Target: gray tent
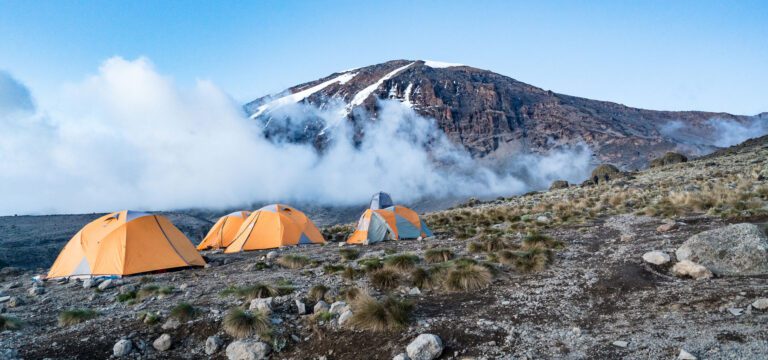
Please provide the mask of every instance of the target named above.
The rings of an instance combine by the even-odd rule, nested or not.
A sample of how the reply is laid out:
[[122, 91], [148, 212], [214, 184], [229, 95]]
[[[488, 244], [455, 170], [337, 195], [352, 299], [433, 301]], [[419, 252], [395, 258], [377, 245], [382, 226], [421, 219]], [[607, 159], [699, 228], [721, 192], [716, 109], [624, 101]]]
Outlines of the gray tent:
[[374, 194], [371, 201], [370, 205], [370, 209], [375, 210], [384, 209], [390, 207], [394, 205], [390, 196], [390, 195], [384, 192], [379, 192]]

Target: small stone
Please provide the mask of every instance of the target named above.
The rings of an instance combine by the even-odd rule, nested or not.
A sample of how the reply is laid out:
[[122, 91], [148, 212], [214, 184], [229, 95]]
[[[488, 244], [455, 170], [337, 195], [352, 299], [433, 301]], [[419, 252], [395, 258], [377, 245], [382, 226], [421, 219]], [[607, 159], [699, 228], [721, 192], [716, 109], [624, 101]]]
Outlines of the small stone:
[[98, 289], [103, 291], [111, 288], [114, 287], [114, 283], [112, 279], [108, 279], [102, 282], [98, 285]]
[[697, 360], [697, 357], [696, 357], [690, 353], [683, 349], [681, 349], [679, 354], [677, 358], [679, 360]]
[[171, 330], [176, 329], [181, 326], [181, 325], [180, 321], [174, 318], [170, 318], [160, 327], [164, 330]]
[[19, 297], [13, 296], [9, 299], [7, 306], [8, 305], [9, 308], [14, 308], [23, 305], [24, 303]]
[[295, 304], [297, 308], [297, 312], [299, 315], [303, 315], [306, 314], [306, 305], [301, 301], [297, 299], [296, 301], [295, 299]]
[[664, 265], [670, 261], [670, 256], [662, 251], [650, 251], [642, 255], [643, 260], [648, 263], [656, 265]]
[[414, 287], [410, 289], [408, 293], [410, 295], [415, 295], [413, 296], [421, 295], [421, 292], [419, 288], [418, 287]]
[[689, 276], [696, 280], [710, 279], [714, 274], [705, 267], [688, 260], [683, 260], [674, 265], [672, 269], [673, 274], [680, 277], [684, 277]]
[[128, 284], [127, 285], [121, 286], [119, 289], [119, 293], [122, 294], [126, 294], [138, 291], [136, 285]]
[[272, 260], [278, 257], [278, 252], [274, 251], [269, 251], [266, 256], [267, 260]]
[[89, 289], [95, 286], [96, 285], [94, 280], [90, 278], [88, 278], [83, 281], [83, 288], [85, 289]]
[[227, 358], [230, 360], [258, 360], [267, 358], [271, 350], [270, 346], [266, 343], [251, 339], [245, 339], [232, 342], [227, 346], [226, 351]]
[[656, 230], [657, 232], [661, 232], [662, 233], [671, 231], [677, 229], [678, 227], [677, 223], [666, 223], [657, 227]]
[[28, 290], [28, 294], [31, 296], [37, 296], [41, 295], [45, 293], [45, 289], [44, 287], [35, 285]]
[[760, 310], [764, 310], [768, 309], [768, 298], [762, 298], [754, 301], [751, 305], [754, 308]]
[[127, 355], [131, 353], [133, 349], [133, 346], [131, 341], [127, 339], [120, 339], [113, 347], [113, 355], [116, 357], [122, 357]]
[[622, 234], [620, 237], [620, 241], [623, 242], [629, 242], [635, 239], [635, 235], [631, 234]]
[[345, 311], [348, 307], [347, 303], [343, 301], [338, 301], [331, 304], [329, 311], [330, 313], [339, 315]]
[[345, 246], [345, 242], [339, 242], [338, 245], [338, 247], [343, 247]]
[[313, 313], [317, 314], [322, 312], [326, 312], [330, 310], [330, 306], [324, 301], [320, 299], [315, 305], [313, 309]]
[[223, 340], [219, 337], [215, 335], [214, 336], [210, 336], [206, 339], [205, 346], [205, 351], [206, 355], [212, 355], [219, 351], [219, 350], [223, 344]]
[[443, 350], [443, 345], [441, 340], [438, 336], [431, 334], [421, 334], [406, 347], [406, 351], [410, 360], [430, 360], [435, 359], [440, 356]]
[[270, 296], [270, 298], [257, 298], [252, 300], [249, 306], [249, 310], [257, 310], [262, 312], [266, 314], [272, 314], [272, 304], [273, 300]]
[[156, 339], [153, 343], [153, 347], [157, 350], [162, 352], [167, 350], [170, 349], [172, 343], [171, 336], [168, 334], [162, 334], [161, 336]]
[[744, 309], [738, 308], [728, 308], [728, 310], [731, 314], [735, 316], [739, 316], [743, 314]]
[[349, 320], [350, 320], [353, 315], [352, 311], [348, 309], [347, 309], [340, 315], [338, 319], [338, 323], [340, 326], [344, 324]]
[[0, 296], [0, 303], [4, 303], [10, 301], [11, 297], [12, 296]]
[[401, 354], [397, 354], [392, 360], [410, 360], [407, 354], [405, 353], [399, 353]]
[[611, 345], [617, 346], [615, 347], [625, 348], [628, 346], [628, 342], [626, 341], [615, 341], [611, 343], [613, 344]]

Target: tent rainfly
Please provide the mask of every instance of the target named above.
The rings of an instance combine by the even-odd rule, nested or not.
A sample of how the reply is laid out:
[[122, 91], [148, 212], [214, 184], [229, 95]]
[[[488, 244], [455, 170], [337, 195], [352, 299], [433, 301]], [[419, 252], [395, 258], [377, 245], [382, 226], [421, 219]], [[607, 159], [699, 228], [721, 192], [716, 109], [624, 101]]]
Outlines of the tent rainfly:
[[323, 244], [325, 240], [315, 224], [302, 212], [289, 206], [281, 204], [271, 204], [253, 212], [242, 224], [233, 242], [226, 248], [225, 253], [234, 253], [243, 251], [269, 249], [292, 245], [307, 244]]
[[346, 242], [350, 244], [369, 244], [387, 240], [411, 239], [431, 237], [432, 233], [423, 220], [421, 220], [416, 212], [406, 207], [397, 205], [388, 207], [384, 209], [367, 209], [363, 214], [358, 222], [355, 232], [350, 237]]
[[237, 211], [221, 217], [212, 227], [206, 236], [197, 247], [197, 250], [218, 249], [228, 247], [234, 240], [240, 227], [250, 214], [250, 211]]
[[394, 205], [390, 195], [384, 192], [378, 192], [372, 196], [369, 208], [373, 210], [377, 210], [384, 209], [390, 207]]

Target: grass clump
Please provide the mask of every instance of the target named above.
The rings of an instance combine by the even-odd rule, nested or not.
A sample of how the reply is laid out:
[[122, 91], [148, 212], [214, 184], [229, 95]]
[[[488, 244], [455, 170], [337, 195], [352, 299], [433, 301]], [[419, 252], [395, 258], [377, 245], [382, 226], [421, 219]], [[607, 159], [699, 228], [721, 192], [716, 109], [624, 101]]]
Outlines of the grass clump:
[[180, 321], [188, 321], [192, 319], [196, 316], [198, 312], [196, 308], [194, 308], [191, 304], [182, 302], [178, 304], [171, 310], [170, 315], [171, 317], [176, 319]]
[[398, 272], [388, 268], [383, 268], [369, 273], [369, 279], [372, 285], [376, 288], [383, 291], [390, 290], [395, 288], [399, 285], [401, 278]]
[[127, 302], [132, 302], [136, 300], [138, 296], [136, 291], [132, 291], [130, 292], [122, 293], [117, 295], [116, 298], [117, 301], [122, 303]]
[[152, 285], [146, 285], [141, 288], [137, 293], [137, 299], [143, 299], [154, 296], [166, 296], [172, 294], [175, 288], [169, 286], [159, 287], [161, 286], [150, 284]]
[[22, 324], [20, 320], [10, 317], [8, 317], [0, 315], [0, 331], [9, 330], [16, 330], [21, 328]]
[[526, 250], [510, 252], [512, 256], [511, 263], [517, 271], [530, 272], [545, 270], [551, 260], [551, 250], [540, 248], [531, 248]]
[[399, 254], [387, 257], [384, 261], [385, 267], [391, 269], [402, 272], [406, 272], [410, 271], [415, 268], [419, 260], [418, 256], [411, 254]]
[[148, 325], [154, 325], [160, 322], [160, 317], [158, 314], [149, 312], [143, 312], [139, 314], [139, 320]]
[[237, 308], [232, 308], [225, 316], [222, 322], [223, 330], [229, 335], [235, 338], [245, 338], [254, 335], [258, 335], [263, 337], [267, 337], [271, 334], [270, 321], [267, 315], [262, 312], [253, 312], [247, 311]]
[[358, 263], [363, 270], [367, 272], [373, 271], [379, 269], [383, 267], [383, 265], [382, 261], [378, 258], [363, 258], [365, 259], [358, 260]]
[[534, 231], [535, 232], [530, 232], [524, 237], [523, 242], [523, 246], [527, 248], [536, 247], [541, 247], [559, 249], [563, 248], [565, 246], [562, 242], [555, 240], [548, 236], [539, 233]]
[[58, 316], [58, 322], [60, 326], [69, 326], [87, 321], [96, 317], [98, 315], [95, 311], [88, 309], [69, 309], [61, 312]]
[[317, 285], [313, 286], [309, 291], [307, 296], [308, 298], [309, 299], [313, 301], [317, 301], [325, 299], [327, 292], [328, 294], [329, 288], [324, 285], [320, 284]]
[[220, 296], [228, 296], [232, 295], [243, 298], [248, 301], [258, 298], [266, 298], [276, 296], [281, 293], [279, 289], [270, 285], [258, 283], [253, 285], [242, 287], [230, 286], [220, 292]]
[[313, 315], [316, 321], [320, 321], [327, 322], [329, 321], [333, 318], [333, 314], [328, 311], [323, 311]]
[[355, 249], [349, 248], [343, 248], [339, 250], [339, 253], [342, 259], [346, 261], [356, 260], [359, 256], [359, 252]]
[[452, 251], [448, 249], [430, 249], [425, 252], [425, 261], [428, 263], [433, 263], [444, 262], [448, 261], [452, 259], [454, 255]]
[[347, 280], [353, 280], [357, 278], [360, 274], [361, 271], [358, 270], [350, 266], [347, 266], [344, 270], [342, 274], [342, 277]]
[[341, 265], [333, 264], [328, 264], [323, 267], [323, 271], [328, 274], [331, 274], [343, 271], [345, 270], [345, 266]]
[[351, 287], [342, 291], [342, 295], [346, 300], [349, 304], [350, 303], [356, 300], [362, 293], [362, 292], [359, 288], [355, 287]]
[[299, 269], [304, 267], [311, 263], [310, 259], [305, 256], [293, 254], [288, 254], [280, 257], [276, 260], [277, 264], [283, 267], [291, 269]]
[[470, 265], [466, 266], [456, 266], [448, 271], [445, 281], [445, 285], [448, 290], [455, 291], [470, 291], [482, 289], [490, 285], [492, 278], [492, 274], [486, 267], [479, 265]]
[[354, 327], [359, 329], [379, 332], [382, 331], [390, 331], [403, 329], [407, 326], [413, 306], [410, 302], [398, 300], [389, 296], [380, 302], [368, 295], [361, 295], [352, 303], [353, 315], [349, 322]]

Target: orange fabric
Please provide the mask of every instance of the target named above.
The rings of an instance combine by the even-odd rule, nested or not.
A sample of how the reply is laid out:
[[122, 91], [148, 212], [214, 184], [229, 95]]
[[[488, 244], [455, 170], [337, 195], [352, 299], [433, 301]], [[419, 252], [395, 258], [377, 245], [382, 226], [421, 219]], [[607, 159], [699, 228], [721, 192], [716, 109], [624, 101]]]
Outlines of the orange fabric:
[[299, 244], [303, 235], [312, 243], [325, 243], [323, 236], [312, 221], [302, 212], [286, 205], [275, 204], [273, 208], [269, 206], [253, 212], [242, 224], [233, 242], [226, 248], [225, 253], [234, 253], [243, 251], [269, 249]]
[[378, 210], [372, 210], [381, 216], [386, 221], [393, 233], [392, 235], [394, 239], [399, 239], [398, 231], [396, 224], [396, 218], [394, 213], [390, 211], [383, 209]]
[[347, 239], [347, 243], [352, 244], [368, 244], [368, 227], [371, 221], [371, 217], [374, 212], [382, 217], [387, 223], [392, 231], [392, 238], [399, 240], [400, 238], [398, 233], [396, 215], [403, 217], [417, 228], [421, 230], [421, 235], [426, 236], [425, 232], [423, 231], [418, 213], [413, 210], [403, 206], [398, 205], [391, 208], [374, 210], [370, 209], [365, 210], [358, 223], [356, 229], [351, 236]]
[[159, 270], [191, 266], [204, 266], [205, 262], [188, 239], [169, 221], [164, 216], [148, 214], [128, 221], [128, 211], [122, 211], [104, 216], [84, 226], [65, 246], [49, 271], [48, 278], [75, 276], [106, 275], [128, 275]]
[[220, 218], [212, 227], [206, 236], [197, 247], [198, 250], [215, 249], [224, 248], [228, 246], [233, 242], [246, 218], [251, 214], [247, 211], [240, 211], [235, 214], [226, 215]]
[[411, 209], [401, 206], [395, 206], [394, 209], [396, 214], [401, 216], [418, 228], [421, 229], [421, 224], [418, 213]]
[[372, 214], [372, 210], [367, 209], [363, 214], [358, 222], [356, 229], [352, 234], [347, 240], [346, 242], [350, 244], [367, 244], [368, 230]]

